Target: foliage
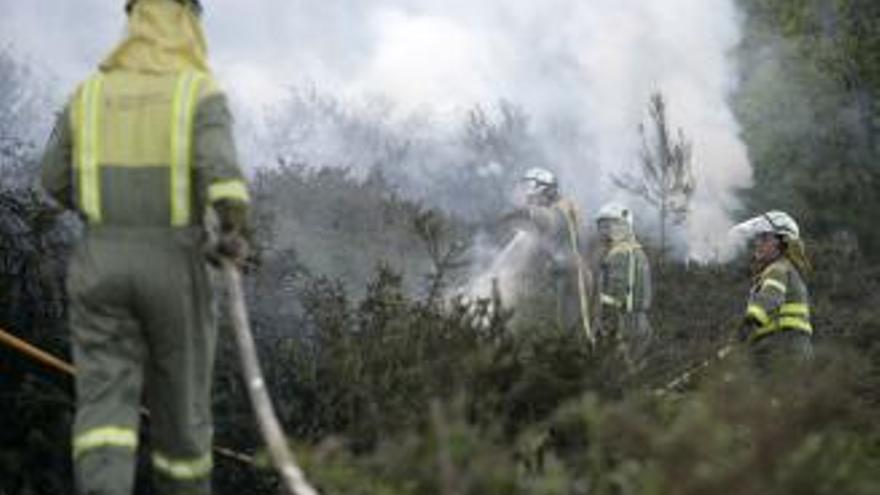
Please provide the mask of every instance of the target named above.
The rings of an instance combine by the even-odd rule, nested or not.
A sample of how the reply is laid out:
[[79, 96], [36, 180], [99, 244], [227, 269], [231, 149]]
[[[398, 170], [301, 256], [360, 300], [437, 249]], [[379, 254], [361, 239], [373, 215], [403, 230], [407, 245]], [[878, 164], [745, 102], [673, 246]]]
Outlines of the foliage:
[[[878, 74], [877, 4], [870, 1], [741, 0], [745, 13], [742, 84], [734, 100], [755, 168], [756, 186], [743, 194], [748, 208], [784, 207], [804, 221], [818, 274], [810, 281], [820, 355], [812, 367], [770, 377], [755, 376], [744, 352], [709, 367], [681, 389], [660, 395], [654, 392], [727, 342], [739, 320], [749, 281], [745, 262], [721, 266], [670, 265], [655, 282], [661, 296], [650, 315], [658, 336], [644, 370], [628, 376], [607, 344], [592, 352], [544, 320], [525, 318], [515, 333], [509, 321], [525, 307], [507, 307], [496, 298], [468, 303], [439, 296], [462, 265], [470, 239], [470, 225], [400, 197], [381, 172], [360, 176], [341, 169], [319, 170], [290, 159], [258, 173], [254, 185], [260, 263], [247, 275], [247, 289], [260, 355], [278, 412], [308, 474], [326, 493], [369, 494], [529, 494], [878, 493], [880, 440], [876, 419], [880, 413], [880, 281], [875, 258], [876, 156], [872, 142]], [[18, 182], [0, 182], [0, 239], [3, 249], [0, 325], [59, 356], [68, 357], [63, 292], [64, 264], [77, 230], [73, 218], [51, 223], [52, 211], [37, 193]], [[71, 492], [69, 442], [72, 392], [69, 380], [3, 347], [0, 351], [0, 424], [0, 492], [4, 495], [51, 495]], [[218, 455], [215, 493], [277, 494], [279, 488], [262, 452], [230, 338], [220, 340], [214, 396], [216, 444], [257, 456], [258, 468]], [[499, 122], [474, 114], [472, 157], [516, 157], [503, 164], [513, 171], [529, 153], [527, 121], [513, 110]], [[6, 150], [3, 166], [34, 172], [33, 145]], [[477, 167], [449, 187], [479, 183]], [[351, 131], [371, 141], [369, 125]], [[0, 119], [0, 136], [10, 128]]]
[[880, 4], [869, 0], [812, 1], [778, 0], [766, 1], [738, 0], [745, 13], [744, 38], [736, 55], [742, 68], [741, 80], [733, 101], [754, 170], [754, 186], [744, 191], [745, 209], [749, 211], [784, 209], [797, 217], [806, 232], [824, 236], [842, 233], [856, 236], [865, 254], [875, 259], [880, 242], [873, 218], [880, 209], [878, 201], [878, 137], [880, 133], [880, 21]]
[[[660, 398], [652, 392], [727, 341], [740, 314], [748, 279], [745, 269], [670, 265], [658, 283], [664, 296], [651, 316], [659, 337], [645, 370], [631, 377], [605, 346], [590, 354], [576, 338], [537, 321], [513, 333], [503, 301], [480, 301], [473, 305], [414, 295], [397, 270], [378, 264], [362, 297], [353, 297], [345, 285], [310, 268], [291, 246], [265, 237], [262, 262], [247, 278], [260, 354], [279, 414], [308, 473], [325, 493], [832, 493], [871, 493], [877, 489], [878, 435], [873, 419], [880, 410], [877, 382], [880, 351], [873, 337], [880, 323], [876, 308], [877, 283], [856, 253], [841, 252], [840, 244], [821, 244], [815, 255], [820, 274], [812, 283], [824, 356], [804, 381], [802, 375], [757, 384], [739, 358], [713, 368], [680, 391]], [[7, 426], [0, 454], [0, 488], [7, 493], [57, 493], [70, 483], [67, 441], [71, 418], [68, 382], [4, 350], [1, 393], [10, 402], [0, 418]], [[277, 493], [277, 482], [265, 462], [230, 339], [221, 339], [215, 386], [216, 444], [256, 455], [264, 467], [256, 469], [218, 455], [216, 493]], [[407, 228], [431, 233], [440, 260], [459, 232], [442, 217], [421, 212]], [[41, 329], [15, 328], [16, 332], [63, 356], [65, 342], [48, 340], [44, 328], [65, 336], [63, 321], [55, 314]], [[42, 257], [24, 258], [29, 266]]]

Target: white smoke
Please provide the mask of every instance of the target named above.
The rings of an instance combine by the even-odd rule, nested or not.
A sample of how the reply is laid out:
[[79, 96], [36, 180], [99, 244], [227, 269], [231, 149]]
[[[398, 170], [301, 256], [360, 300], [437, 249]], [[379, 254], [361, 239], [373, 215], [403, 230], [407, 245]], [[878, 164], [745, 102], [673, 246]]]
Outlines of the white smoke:
[[[536, 0], [528, 1], [474, 0], [267, 0], [260, 2], [214, 0], [208, 3], [205, 18], [214, 67], [236, 101], [250, 134], [276, 130], [262, 125], [264, 115], [277, 111], [292, 87], [300, 93], [311, 87], [355, 106], [382, 102], [393, 138], [403, 128], [402, 140], [437, 155], [455, 138], [462, 113], [473, 105], [506, 99], [519, 105], [532, 117], [531, 130], [541, 142], [541, 153], [561, 177], [563, 187], [588, 213], [605, 201], [621, 196], [608, 182], [609, 174], [637, 166], [638, 123], [645, 120], [648, 95], [658, 90], [667, 95], [669, 118], [692, 139], [699, 184], [687, 237], [694, 257], [711, 256], [714, 242], [730, 227], [727, 212], [735, 202], [731, 191], [748, 184], [751, 172], [727, 99], [736, 81], [729, 54], [740, 38], [734, 0]], [[0, 43], [7, 43], [58, 72], [62, 94], [89, 73], [123, 28], [122, 1], [78, 0], [75, 7], [65, 0], [3, 1], [4, 15], [0, 23]], [[375, 161], [383, 158], [382, 152], [364, 153], [358, 146], [370, 145], [370, 136], [362, 133], [358, 139], [332, 139], [332, 126], [299, 135], [297, 144], [302, 160], [350, 165], [364, 155]], [[272, 163], [264, 140], [246, 140], [245, 155], [257, 163]], [[448, 169], [457, 157], [421, 159], [421, 166]]]
[[[427, 148], [436, 158], [427, 160], [434, 168], [447, 167], [452, 160], [436, 159], [439, 147], [448, 146], [464, 111], [475, 104], [504, 99], [520, 105], [531, 118], [531, 128], [542, 144], [542, 154], [562, 178], [563, 187], [588, 212], [609, 199], [622, 199], [645, 211], [645, 206], [613, 189], [608, 180], [610, 174], [638, 166], [638, 124], [646, 120], [646, 107], [650, 93], [661, 90], [667, 98], [669, 117], [693, 142], [698, 187], [686, 236], [691, 257], [709, 258], [730, 225], [727, 212], [736, 204], [731, 191], [749, 184], [751, 169], [727, 100], [736, 78], [729, 54], [740, 38], [733, 0], [627, 0], [514, 2], [490, 0], [480, 2], [383, 0], [367, 3], [344, 0], [329, 0], [317, 8], [300, 1], [288, 2], [273, 22], [292, 26], [275, 67], [264, 69], [280, 82], [305, 81], [355, 107], [382, 100], [391, 110], [387, 124], [421, 115], [423, 136], [433, 135]], [[326, 155], [338, 152], [343, 158], [337, 161], [351, 166], [352, 155], [375, 157], [356, 146], [336, 151], [324, 132], [313, 142], [298, 143], [301, 150], [314, 145], [318, 163], [331, 162]], [[325, 27], [320, 40], [312, 37], [314, 26], [299, 38], [297, 28], [304, 22]], [[420, 132], [409, 125], [406, 132]], [[227, 77], [234, 85], [235, 73]]]
[[513, 305], [522, 295], [522, 275], [528, 263], [532, 261], [539, 248], [539, 241], [532, 231], [517, 230], [506, 244], [499, 249], [492, 245], [483, 246], [478, 243], [477, 253], [476, 272], [469, 277], [466, 286], [456, 290], [457, 294], [465, 296], [468, 301], [489, 297], [496, 289], [504, 305]]

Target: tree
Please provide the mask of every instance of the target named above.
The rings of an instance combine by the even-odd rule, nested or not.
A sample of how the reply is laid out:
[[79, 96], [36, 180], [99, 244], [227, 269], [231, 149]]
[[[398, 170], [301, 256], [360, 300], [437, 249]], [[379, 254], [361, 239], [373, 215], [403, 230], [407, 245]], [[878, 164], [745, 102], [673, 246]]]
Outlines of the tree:
[[880, 3], [870, 0], [760, 0], [737, 0], [744, 14], [743, 39], [736, 53], [741, 75], [732, 103], [753, 168], [753, 187], [742, 191], [743, 208], [749, 212], [782, 209], [797, 217], [803, 231], [812, 238], [854, 234], [864, 255], [875, 258], [880, 250], [880, 234], [876, 228], [876, 217], [880, 209], [880, 169], [877, 165], [880, 152], [880, 21]]
[[669, 227], [684, 224], [687, 220], [690, 203], [696, 188], [692, 162], [692, 146], [685, 136], [683, 130], [679, 128], [676, 137], [672, 135], [666, 112], [666, 103], [662, 94], [658, 92], [651, 95], [648, 107], [652, 130], [647, 130], [644, 124], [639, 124], [639, 132], [641, 137], [640, 170], [639, 174], [627, 173], [612, 175], [612, 181], [616, 186], [641, 198], [657, 210], [659, 221], [661, 254], [666, 252]]

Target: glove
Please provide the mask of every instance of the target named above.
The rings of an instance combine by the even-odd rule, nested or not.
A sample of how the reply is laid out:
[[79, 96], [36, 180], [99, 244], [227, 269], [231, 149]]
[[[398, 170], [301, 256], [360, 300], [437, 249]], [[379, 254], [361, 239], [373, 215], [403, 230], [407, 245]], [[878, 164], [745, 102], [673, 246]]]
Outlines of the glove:
[[243, 236], [236, 232], [227, 232], [221, 234], [216, 247], [216, 252], [219, 257], [229, 260], [233, 262], [240, 267], [244, 265], [247, 260], [250, 253], [250, 247], [248, 242]]
[[249, 244], [245, 238], [239, 234], [234, 232], [226, 232], [208, 241], [205, 246], [204, 253], [206, 259], [209, 264], [218, 269], [222, 268], [223, 262], [228, 260], [232, 262], [240, 268], [245, 268], [249, 259], [250, 249]]
[[251, 253], [249, 239], [249, 231], [247, 219], [247, 208], [246, 204], [230, 200], [221, 200], [213, 203], [213, 211], [216, 213], [214, 227], [206, 229], [215, 233], [213, 238], [209, 237], [207, 253], [209, 262], [216, 266], [220, 265], [223, 260], [230, 260], [240, 268], [245, 268], [250, 259]]

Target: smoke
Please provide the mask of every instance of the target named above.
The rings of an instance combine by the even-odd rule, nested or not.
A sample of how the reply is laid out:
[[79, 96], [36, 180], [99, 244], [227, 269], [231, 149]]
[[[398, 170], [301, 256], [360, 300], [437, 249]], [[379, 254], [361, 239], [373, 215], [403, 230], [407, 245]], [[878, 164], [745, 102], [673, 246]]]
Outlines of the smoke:
[[[317, 88], [319, 94], [334, 98], [342, 112], [307, 133], [276, 132], [269, 150], [288, 142], [302, 162], [345, 165], [358, 170], [395, 160], [426, 182], [411, 181], [414, 190], [441, 205], [460, 205], [466, 202], [437, 186], [437, 177], [462, 166], [486, 167], [459, 142], [467, 111], [475, 105], [491, 105], [498, 101], [509, 101], [528, 116], [528, 134], [537, 144], [537, 152], [527, 154], [531, 163], [516, 163], [516, 167], [547, 166], [559, 173], [564, 189], [588, 212], [610, 199], [624, 200], [643, 213], [651, 211], [644, 204], [615, 190], [608, 180], [610, 174], [638, 166], [638, 123], [645, 121], [649, 94], [661, 90], [667, 98], [670, 121], [693, 141], [698, 188], [685, 237], [691, 257], [711, 257], [716, 243], [731, 225], [727, 214], [736, 204], [732, 191], [750, 183], [750, 169], [738, 128], [727, 102], [735, 81], [735, 69], [728, 54], [740, 39], [733, 0], [592, 1], [560, 0], [529, 2], [397, 1], [358, 2], [330, 0], [315, 8], [312, 2], [287, 2], [269, 24], [285, 43], [271, 42], [258, 60], [236, 60], [226, 78], [233, 83], [242, 66], [252, 68], [243, 73], [262, 73], [279, 87]], [[281, 105], [286, 113], [279, 119], [276, 111], [271, 127], [277, 131], [286, 118], [297, 124], [319, 121], [307, 107]], [[643, 227], [653, 224], [653, 215], [642, 215]], [[238, 99], [248, 100], [249, 89], [241, 87]]]
[[[258, 2], [214, 0], [207, 7], [205, 21], [217, 73], [235, 101], [243, 134], [243, 150], [252, 165], [273, 164], [282, 143], [288, 147], [280, 153], [301, 162], [366, 170], [378, 163], [396, 162], [409, 171], [408, 188], [442, 206], [465, 204], [461, 186], [449, 187], [448, 179], [480, 168], [481, 185], [508, 186], [495, 162], [510, 172], [533, 165], [549, 166], [560, 175], [563, 190], [589, 212], [606, 200], [622, 199], [643, 212], [646, 206], [613, 190], [608, 175], [638, 165], [638, 124], [645, 119], [649, 94], [659, 90], [667, 96], [670, 120], [693, 140], [698, 189], [686, 237], [693, 257], [710, 255], [712, 241], [729, 228], [728, 212], [735, 203], [732, 191], [750, 181], [750, 168], [727, 100], [736, 78], [728, 53], [740, 39], [734, 0], [551, 0], [515, 2], [504, 0], [324, 0], [277, 0]], [[64, 92], [89, 73], [123, 27], [121, 12], [104, 0], [79, 0], [75, 9], [63, 0], [44, 0], [40, 2], [6, 2], [1, 38], [58, 71]], [[505, 161], [462, 144], [469, 109], [480, 103], [500, 123], [499, 101], [509, 102], [529, 117], [517, 144], [528, 143]], [[651, 216], [641, 215], [647, 226]]]
[[539, 240], [532, 231], [517, 230], [506, 244], [499, 249], [492, 244], [477, 241], [475, 251], [474, 271], [465, 286], [455, 290], [471, 301], [489, 297], [493, 292], [496, 288], [503, 303], [510, 305], [514, 303], [522, 296], [522, 278], [528, 263], [532, 262], [539, 249]]

